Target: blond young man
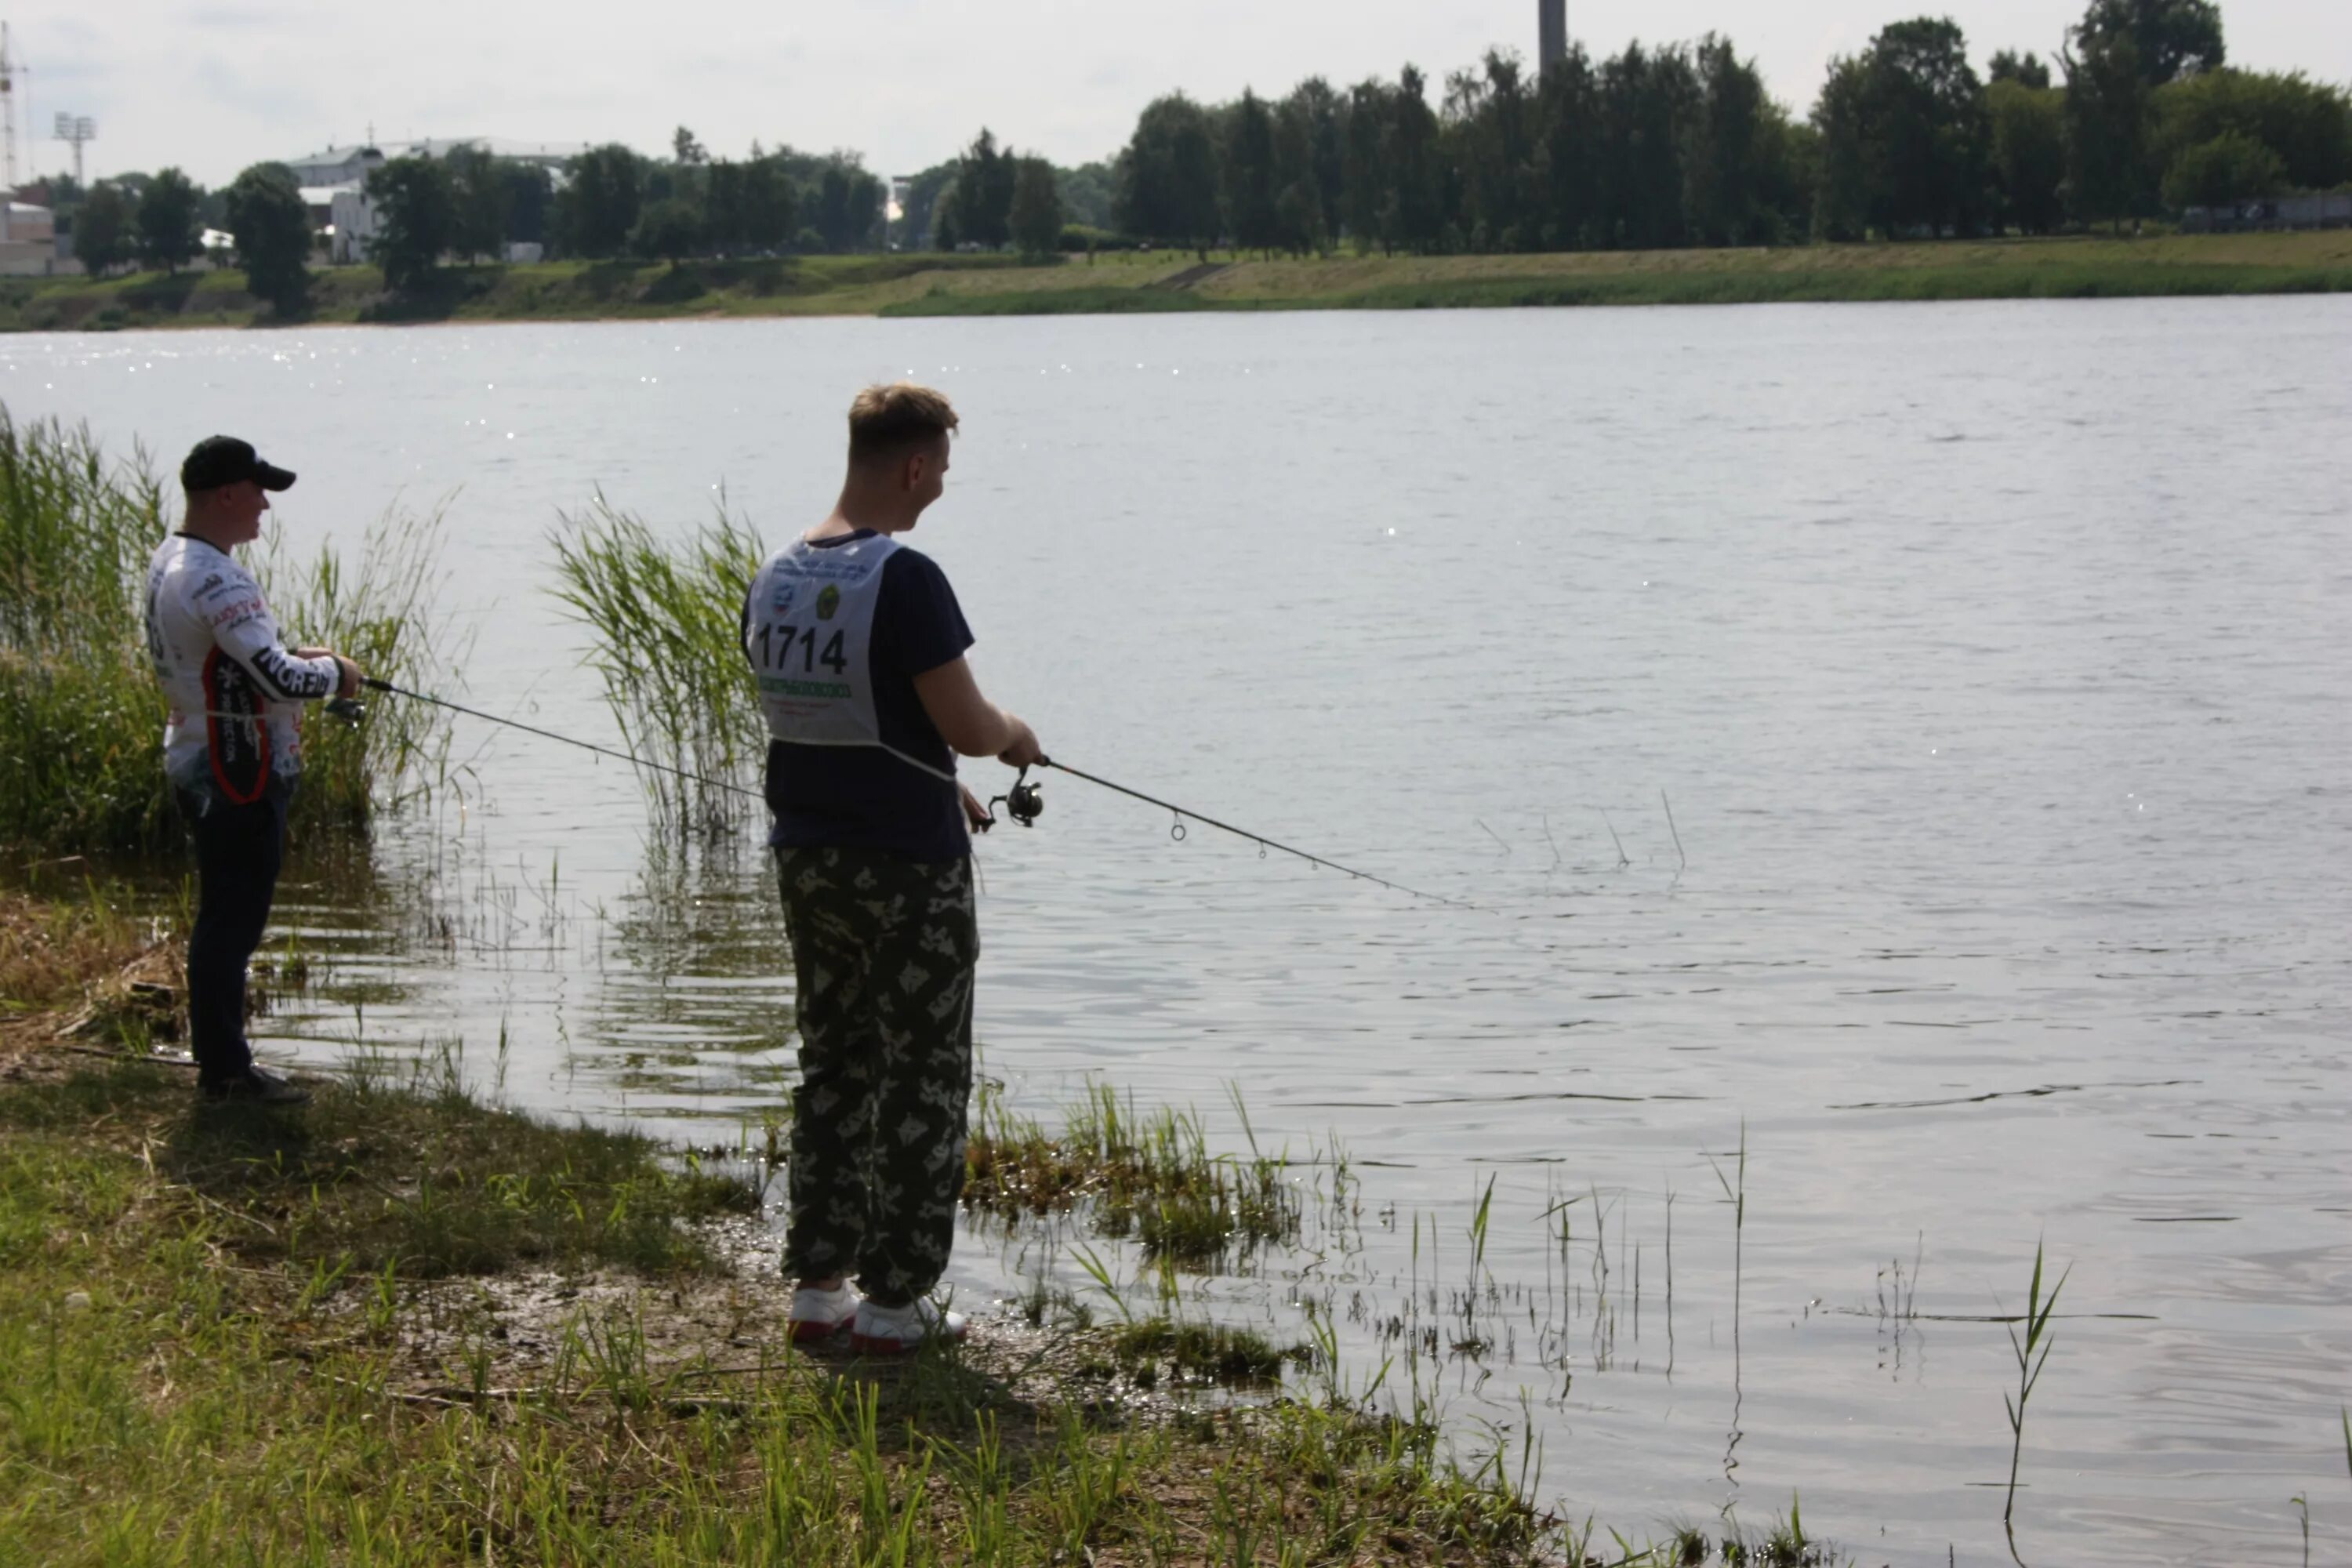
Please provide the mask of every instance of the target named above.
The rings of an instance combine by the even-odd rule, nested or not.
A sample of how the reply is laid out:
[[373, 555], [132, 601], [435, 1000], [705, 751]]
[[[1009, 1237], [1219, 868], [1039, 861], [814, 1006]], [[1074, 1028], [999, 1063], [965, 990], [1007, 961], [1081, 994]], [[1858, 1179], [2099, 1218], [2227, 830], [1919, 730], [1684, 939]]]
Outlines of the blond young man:
[[929, 1300], [950, 1258], [962, 1181], [972, 1063], [972, 989], [978, 946], [968, 832], [987, 816], [953, 773], [957, 754], [1027, 766], [1042, 754], [1031, 727], [983, 698], [964, 656], [974, 640], [943, 573], [902, 540], [942, 492], [958, 416], [941, 393], [904, 383], [863, 390], [850, 405], [848, 474], [832, 513], [767, 562], [749, 591], [740, 624], [772, 735], [765, 788], [796, 973], [802, 1047], [791, 1151], [784, 1273], [796, 1279], [790, 1336], [807, 1342], [849, 1330], [855, 1349], [889, 1354], [964, 1333], [962, 1318]]

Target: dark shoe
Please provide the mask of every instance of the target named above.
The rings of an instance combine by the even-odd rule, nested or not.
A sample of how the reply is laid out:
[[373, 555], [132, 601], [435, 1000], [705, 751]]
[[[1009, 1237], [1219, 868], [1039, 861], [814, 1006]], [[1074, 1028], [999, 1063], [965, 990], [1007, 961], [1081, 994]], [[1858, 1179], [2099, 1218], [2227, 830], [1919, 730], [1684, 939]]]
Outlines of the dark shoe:
[[254, 1065], [238, 1077], [201, 1085], [201, 1094], [209, 1100], [243, 1102], [271, 1106], [288, 1106], [304, 1104], [310, 1099], [309, 1091], [276, 1074]]

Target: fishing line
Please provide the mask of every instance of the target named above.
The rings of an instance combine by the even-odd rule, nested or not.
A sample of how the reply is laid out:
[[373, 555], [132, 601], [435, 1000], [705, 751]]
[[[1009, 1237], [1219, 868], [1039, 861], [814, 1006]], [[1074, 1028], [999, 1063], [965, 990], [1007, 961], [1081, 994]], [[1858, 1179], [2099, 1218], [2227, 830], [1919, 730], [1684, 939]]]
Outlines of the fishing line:
[[721, 790], [753, 798], [765, 799], [761, 792], [646, 759], [626, 752], [602, 746], [524, 722], [419, 692], [413, 691], [375, 678], [362, 678], [362, 684], [370, 689], [432, 705], [524, 731], [640, 767], [660, 772], [713, 789]]
[[[1059, 771], [1083, 781], [1172, 813], [1171, 837], [1181, 841], [1187, 818], [1257, 845], [1261, 855], [1275, 850], [1408, 896], [1463, 909], [1480, 908], [1466, 901], [1427, 892], [1332, 860], [1041, 755], [1036, 765]], [[376, 678], [363, 678], [362, 684], [372, 689], [432, 705], [679, 778], [706, 787], [765, 800], [761, 792], [572, 737], [547, 729], [401, 687]], [[1003, 804], [1019, 826], [1031, 826], [1042, 814], [1045, 805], [1038, 786], [1027, 782], [1025, 766], [1009, 792], [990, 804]], [[341, 704], [345, 716], [357, 718], [357, 704]]]
[[[1317, 868], [1328, 868], [1405, 895], [1473, 910], [1480, 906], [1442, 895], [1426, 892], [1334, 861], [1088, 773], [1041, 755], [1037, 765], [1064, 772], [1072, 776], [1171, 812], [1174, 818], [1171, 836], [1180, 841], [1184, 837], [1183, 819], [1188, 818], [1258, 845], [1262, 858], [1269, 848], [1306, 860]], [[1015, 784], [1016, 792], [1025, 786]]]

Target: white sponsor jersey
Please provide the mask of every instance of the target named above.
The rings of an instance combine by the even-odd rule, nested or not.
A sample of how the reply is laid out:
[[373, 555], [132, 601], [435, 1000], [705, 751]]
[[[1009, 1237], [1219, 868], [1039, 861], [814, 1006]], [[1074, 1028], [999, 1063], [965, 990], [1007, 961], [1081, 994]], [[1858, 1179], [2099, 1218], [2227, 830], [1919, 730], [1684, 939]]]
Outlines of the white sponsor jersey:
[[877, 747], [929, 775], [953, 782], [953, 776], [883, 742], [876, 700], [871, 637], [887, 562], [901, 546], [886, 535], [821, 548], [798, 538], [773, 556], [755, 577], [749, 595], [744, 637], [745, 651], [755, 671], [761, 704], [773, 739], [799, 745]]
[[164, 738], [166, 772], [177, 786], [212, 789], [236, 804], [259, 798], [272, 776], [289, 778], [299, 771], [299, 707], [334, 694], [341, 676], [332, 658], [298, 658], [287, 650], [259, 585], [231, 555], [191, 536], [173, 533], [160, 545], [152, 559], [144, 595], [147, 648], [170, 706]]

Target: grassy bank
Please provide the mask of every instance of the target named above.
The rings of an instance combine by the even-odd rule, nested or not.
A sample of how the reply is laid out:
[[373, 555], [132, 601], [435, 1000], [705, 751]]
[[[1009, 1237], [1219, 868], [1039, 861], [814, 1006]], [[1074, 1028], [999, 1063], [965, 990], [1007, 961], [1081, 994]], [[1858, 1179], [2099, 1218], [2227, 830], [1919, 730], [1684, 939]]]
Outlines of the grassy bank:
[[[2067, 298], [2332, 292], [2352, 291], [2352, 230], [2299, 234], [2115, 237], [1801, 247], [1772, 249], [1259, 259], [1231, 254], [1111, 253], [1039, 267], [996, 256], [823, 257], [686, 263], [582, 262], [449, 269], [421, 298], [390, 300], [373, 268], [340, 268], [319, 273], [304, 323], [775, 316], [1108, 313], [1202, 310], [1384, 309]], [[101, 280], [48, 279], [0, 283], [0, 330], [103, 330], [127, 327], [274, 324], [275, 317], [245, 291], [240, 274], [226, 272]]]
[[[165, 484], [147, 453], [110, 454], [87, 431], [45, 421], [20, 425], [0, 405], [0, 853], [13, 860], [37, 856], [145, 851], [172, 847], [179, 837], [161, 763], [165, 704], [145, 652], [142, 600], [147, 560], [169, 524]], [[249, 554], [289, 642], [337, 647], [375, 674], [406, 684], [429, 684], [439, 675], [446, 645], [428, 606], [438, 588], [438, 519], [390, 513], [367, 533], [354, 570], [331, 547], [295, 552], [274, 535]], [[312, 716], [305, 726], [304, 787], [295, 797], [295, 831], [363, 828], [373, 812], [440, 778], [448, 728], [438, 711], [406, 704], [383, 707], [358, 729]]]
[[[1373, 1416], [1336, 1397], [1175, 1401], [1171, 1385], [1265, 1385], [1295, 1356], [1248, 1334], [1163, 1319], [1045, 1333], [991, 1324], [970, 1345], [883, 1366], [791, 1349], [755, 1185], [619, 1132], [538, 1122], [475, 1100], [441, 1064], [341, 1077], [297, 1114], [195, 1103], [184, 1073], [149, 1061], [47, 1058], [24, 1030], [0, 1072], [0, 1561], [63, 1564], [579, 1563], [640, 1563], [1355, 1564], [1584, 1561], [1581, 1536], [1527, 1506], [1512, 1456], [1456, 1467], [1432, 1422]], [[97, 912], [0, 897], [0, 993], [68, 1005], [104, 986], [128, 940]]]

